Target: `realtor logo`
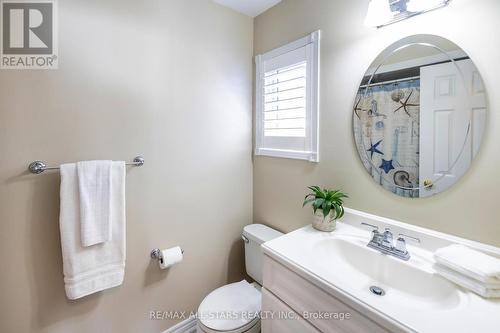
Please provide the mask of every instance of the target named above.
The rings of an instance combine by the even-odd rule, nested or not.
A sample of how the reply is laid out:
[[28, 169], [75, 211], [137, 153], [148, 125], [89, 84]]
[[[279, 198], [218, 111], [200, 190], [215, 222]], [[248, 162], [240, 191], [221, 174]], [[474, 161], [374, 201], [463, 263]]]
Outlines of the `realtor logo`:
[[57, 69], [58, 64], [56, 30], [56, 4], [55, 0], [30, 1], [10, 0], [1, 0], [1, 51], [0, 68], [5, 69]]

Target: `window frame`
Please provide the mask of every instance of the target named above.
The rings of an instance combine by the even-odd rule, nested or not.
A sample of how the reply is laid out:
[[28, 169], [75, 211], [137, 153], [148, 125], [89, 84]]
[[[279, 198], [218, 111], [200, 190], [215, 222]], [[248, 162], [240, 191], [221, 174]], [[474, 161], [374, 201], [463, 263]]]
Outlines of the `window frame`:
[[[320, 31], [318, 30], [304, 37], [292, 42], [255, 57], [256, 71], [256, 88], [255, 98], [256, 102], [255, 113], [255, 155], [296, 159], [305, 160], [312, 162], [319, 162], [319, 86], [320, 52]], [[310, 45], [306, 52], [307, 71], [306, 74], [306, 135], [305, 139], [311, 149], [309, 151], [301, 150], [294, 150], [282, 148], [275, 148], [263, 147], [264, 129], [263, 123], [264, 101], [264, 86], [265, 62], [274, 58]], [[287, 145], [286, 141], [293, 141], [292, 137], [281, 137], [284, 142], [283, 146]]]

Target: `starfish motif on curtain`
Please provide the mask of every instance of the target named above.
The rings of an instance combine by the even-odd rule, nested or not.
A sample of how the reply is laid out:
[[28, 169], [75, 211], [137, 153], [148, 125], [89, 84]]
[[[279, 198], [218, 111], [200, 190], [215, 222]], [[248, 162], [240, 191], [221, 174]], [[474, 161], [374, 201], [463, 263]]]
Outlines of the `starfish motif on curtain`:
[[414, 104], [408, 103], [409, 100], [413, 92], [413, 90], [412, 89], [403, 103], [403, 101], [399, 101], [400, 105], [401, 104], [398, 108], [394, 110], [394, 113], [400, 110], [401, 109], [403, 109], [407, 115], [411, 117], [411, 116], [407, 108], [411, 106], [420, 106], [420, 104]]
[[354, 107], [354, 112], [359, 119], [361, 119], [358, 112], [360, 111], [364, 111], [363, 109], [359, 107], [359, 103], [361, 102], [361, 96], [357, 101]]
[[378, 146], [383, 140], [378, 141], [377, 143], [373, 144], [371, 140], [370, 141], [371, 146], [367, 151], [371, 153], [371, 158], [373, 158], [373, 154], [376, 153], [383, 155], [383, 153], [377, 148]]
[[395, 169], [392, 163], [393, 163], [393, 160], [386, 160], [382, 159], [382, 163], [379, 167], [379, 168], [384, 170], [387, 175], [390, 171], [390, 170]]

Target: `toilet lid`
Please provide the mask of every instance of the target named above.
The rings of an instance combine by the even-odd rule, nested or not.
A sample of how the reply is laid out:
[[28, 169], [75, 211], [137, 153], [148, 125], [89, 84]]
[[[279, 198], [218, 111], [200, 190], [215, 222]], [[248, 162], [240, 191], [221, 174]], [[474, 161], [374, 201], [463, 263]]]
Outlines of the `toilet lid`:
[[261, 292], [254, 286], [244, 280], [239, 282], [226, 285], [215, 290], [205, 297], [198, 309], [198, 318], [202, 324], [211, 329], [221, 331], [228, 331], [240, 328], [254, 321], [258, 320], [261, 307]]

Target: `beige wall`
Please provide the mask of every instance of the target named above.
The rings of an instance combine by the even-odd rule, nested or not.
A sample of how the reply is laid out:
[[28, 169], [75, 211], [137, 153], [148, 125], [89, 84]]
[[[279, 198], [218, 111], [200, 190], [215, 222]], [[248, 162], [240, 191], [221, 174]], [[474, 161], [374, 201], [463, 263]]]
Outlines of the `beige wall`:
[[[447, 8], [434, 11], [378, 30], [362, 26], [369, 0], [334, 1], [330, 0], [284, 0], [272, 9], [256, 18], [254, 25], [254, 54], [262, 53], [296, 39], [318, 29], [322, 30], [321, 70], [320, 163], [316, 164], [302, 161], [261, 157], [256, 157], [254, 163], [254, 220], [267, 223], [285, 231], [289, 231], [307, 224], [311, 219], [309, 209], [301, 209], [301, 203], [306, 192], [306, 186], [316, 184], [343, 189], [351, 195], [345, 204], [353, 208], [464, 237], [500, 246], [500, 176], [498, 171], [500, 163], [500, 60], [500, 45], [497, 40], [500, 29], [500, 0], [453, 0]], [[356, 91], [363, 74], [377, 54], [393, 42], [405, 36], [421, 33], [440, 35], [456, 43], [470, 55], [482, 74], [489, 96], [490, 107], [485, 137], [480, 153], [465, 177], [451, 189], [435, 197], [426, 199], [407, 199], [398, 197], [384, 190], [372, 180], [359, 161], [353, 141], [351, 111]]]
[[[0, 333], [44, 332], [161, 332], [175, 322], [149, 320], [150, 310], [195, 310], [204, 296], [216, 287], [243, 278], [243, 247], [239, 237], [242, 227], [252, 221], [251, 103], [253, 20], [206, 0], [106, 0], [59, 0], [60, 69], [53, 71], [0, 71]], [[36, 176], [25, 173], [28, 162], [40, 158], [51, 164], [89, 159], [131, 159], [138, 154], [144, 154], [147, 163], [141, 168], [131, 168], [127, 174], [127, 262], [125, 280], [122, 286], [75, 301], [67, 301], [64, 293], [58, 221], [59, 197], [59, 177], [56, 171]], [[185, 249], [185, 261], [168, 271], [160, 271], [148, 257], [153, 247], [168, 247], [179, 245]]]

